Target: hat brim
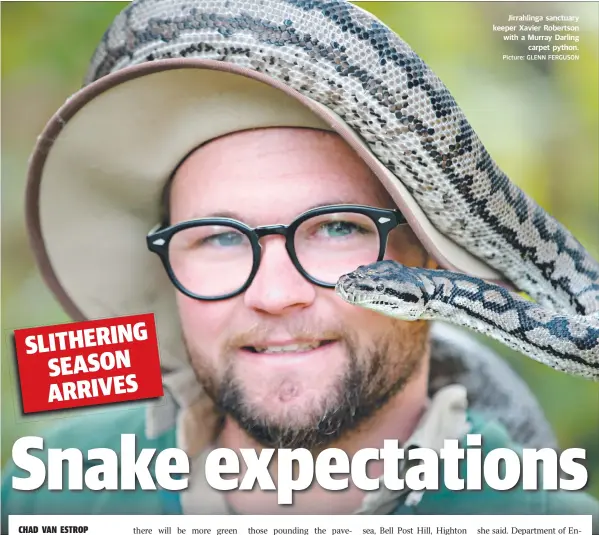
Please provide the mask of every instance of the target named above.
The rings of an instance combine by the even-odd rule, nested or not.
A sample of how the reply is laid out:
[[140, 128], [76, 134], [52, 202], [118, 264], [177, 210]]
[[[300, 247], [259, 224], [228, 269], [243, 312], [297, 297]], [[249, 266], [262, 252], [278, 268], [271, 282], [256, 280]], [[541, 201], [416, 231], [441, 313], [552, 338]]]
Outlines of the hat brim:
[[165, 369], [174, 369], [184, 356], [175, 306], [174, 290], [157, 256], [146, 250], [145, 235], [159, 222], [161, 193], [167, 180], [186, 155], [204, 142], [226, 134], [250, 128], [289, 126], [325, 129], [337, 132], [363, 159], [384, 185], [424, 246], [442, 268], [464, 273], [512, 288], [499, 273], [442, 234], [435, 228], [400, 180], [377, 159], [354, 131], [335, 113], [276, 80], [255, 71], [216, 60], [182, 58], [150, 62], [126, 68], [104, 77], [82, 89], [67, 101], [49, 122], [38, 140], [30, 162], [27, 191], [27, 222], [34, 253], [44, 279], [69, 315], [77, 320], [153, 312], [156, 318], [162, 363]]

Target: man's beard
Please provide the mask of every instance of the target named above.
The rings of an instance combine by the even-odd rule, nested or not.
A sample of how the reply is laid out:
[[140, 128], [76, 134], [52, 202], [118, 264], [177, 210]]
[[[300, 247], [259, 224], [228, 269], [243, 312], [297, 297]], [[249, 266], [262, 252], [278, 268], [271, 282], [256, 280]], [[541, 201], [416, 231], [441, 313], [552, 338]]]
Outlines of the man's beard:
[[344, 374], [337, 382], [333, 393], [329, 393], [326, 404], [315, 408], [309, 418], [299, 425], [292, 417], [285, 420], [289, 423], [283, 424], [270, 420], [266, 416], [260, 415], [247, 403], [242, 382], [236, 377], [234, 367], [229, 365], [218, 385], [207, 368], [198, 365], [198, 358], [192, 359], [199, 380], [219, 411], [235, 420], [242, 430], [263, 447], [278, 448], [304, 448], [314, 451], [324, 448], [369, 419], [409, 382], [416, 375], [424, 358], [427, 341], [426, 333], [417, 329], [406, 343], [401, 343], [399, 336], [384, 338], [372, 346], [361, 350], [362, 354], [358, 357], [359, 345], [345, 336], [348, 358], [348, 365]]

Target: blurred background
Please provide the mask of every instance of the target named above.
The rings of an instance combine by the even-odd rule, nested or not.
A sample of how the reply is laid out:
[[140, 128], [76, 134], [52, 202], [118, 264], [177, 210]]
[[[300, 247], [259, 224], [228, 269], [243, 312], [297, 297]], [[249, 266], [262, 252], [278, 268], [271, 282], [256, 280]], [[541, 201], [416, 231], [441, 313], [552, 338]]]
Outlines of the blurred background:
[[[599, 4], [595, 2], [355, 2], [373, 13], [401, 35], [446, 84], [489, 151], [512, 180], [573, 232], [595, 257], [599, 259]], [[24, 194], [28, 157], [38, 135], [53, 113], [79, 88], [94, 49], [113, 17], [127, 5], [123, 2], [26, 2], [2, 2], [2, 143], [1, 147], [2, 331], [1, 403], [2, 409], [2, 466], [10, 457], [13, 440], [68, 418], [70, 414], [21, 416], [11, 337], [13, 329], [70, 321], [40, 278], [30, 252], [24, 222]], [[561, 448], [577, 447], [586, 449], [590, 492], [599, 498], [599, 385], [559, 373], [487, 340], [526, 379], [555, 429]], [[579, 61], [503, 61], [502, 55], [526, 55], [525, 41], [504, 41], [501, 33], [492, 31], [492, 24], [507, 24], [508, 14], [569, 15], [579, 16], [578, 44]]]

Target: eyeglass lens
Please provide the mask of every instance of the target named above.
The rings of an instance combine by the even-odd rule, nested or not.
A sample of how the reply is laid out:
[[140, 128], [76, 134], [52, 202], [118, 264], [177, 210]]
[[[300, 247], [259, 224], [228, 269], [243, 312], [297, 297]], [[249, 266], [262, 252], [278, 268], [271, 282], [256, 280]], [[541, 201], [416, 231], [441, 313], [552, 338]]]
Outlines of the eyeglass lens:
[[[223, 225], [218, 226], [210, 225], [184, 229], [172, 236], [169, 246], [169, 258], [172, 270], [179, 283], [192, 293], [207, 297], [216, 297], [237, 291], [248, 281], [253, 265], [253, 251], [249, 237], [234, 227]], [[335, 284], [341, 275], [352, 271], [361, 265], [376, 261], [379, 253], [380, 241], [378, 230], [374, 222], [364, 214], [348, 212], [339, 212], [315, 216], [302, 222], [295, 231], [294, 246], [298, 262], [311, 277], [325, 283]]]

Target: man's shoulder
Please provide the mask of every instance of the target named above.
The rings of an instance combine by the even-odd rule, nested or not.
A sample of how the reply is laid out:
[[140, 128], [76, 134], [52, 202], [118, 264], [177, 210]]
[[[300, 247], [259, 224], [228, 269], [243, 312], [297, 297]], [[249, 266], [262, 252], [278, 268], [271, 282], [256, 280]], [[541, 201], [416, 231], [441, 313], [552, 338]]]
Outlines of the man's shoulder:
[[[159, 497], [158, 492], [128, 491], [93, 491], [88, 489], [75, 491], [61, 490], [49, 490], [47, 477], [40, 488], [30, 491], [14, 490], [12, 477], [23, 478], [29, 477], [30, 473], [9, 461], [2, 471], [2, 534], [7, 531], [7, 515], [57, 514], [151, 514], [160, 511], [163, 498]], [[72, 448], [81, 451], [85, 470], [98, 462], [88, 459], [88, 451], [97, 448], [106, 448], [120, 454], [121, 448], [121, 438], [123, 434], [135, 435], [137, 451], [144, 448], [155, 448], [157, 452], [175, 445], [174, 430], [170, 430], [156, 438], [147, 438], [145, 430], [145, 411], [144, 407], [126, 408], [119, 407], [67, 418], [63, 421], [50, 425], [37, 435], [44, 439], [43, 450], [31, 449], [26, 453], [42, 460], [47, 467], [48, 449], [57, 449], [66, 450]]]
[[154, 448], [158, 451], [175, 446], [175, 432], [173, 428], [156, 437], [148, 437], [146, 431], [146, 412], [144, 407], [136, 407], [128, 408], [113, 408], [70, 417], [45, 426], [35, 435], [43, 439], [43, 450], [31, 449], [27, 452], [45, 461], [49, 449], [60, 449], [64, 450], [72, 448], [82, 451], [84, 464], [88, 464], [87, 458], [89, 450], [100, 448], [106, 448], [120, 454], [122, 435], [133, 435], [135, 439], [135, 445], [137, 450], [144, 448]]
[[[584, 491], [551, 490], [543, 489], [542, 480], [542, 463], [539, 463], [539, 490], [528, 490], [524, 488], [522, 476], [510, 490], [497, 490], [484, 482], [484, 471], [479, 462], [475, 461], [481, 469], [471, 468], [480, 473], [482, 485], [480, 490], [450, 490], [445, 485], [441, 473], [439, 490], [425, 493], [419, 504], [412, 507], [410, 512], [405, 506], [400, 507], [395, 513], [430, 514], [477, 514], [482, 515], [511, 514], [516, 515], [527, 514], [550, 515], [592, 515], [594, 524], [594, 532], [599, 533], [599, 501]], [[482, 462], [491, 450], [502, 448], [513, 451], [519, 458], [518, 469], [522, 470], [524, 448], [512, 441], [504, 427], [495, 420], [487, 420], [479, 414], [470, 414], [471, 428], [469, 434], [481, 435]], [[467, 458], [460, 462], [459, 477], [465, 482], [469, 471]], [[505, 477], [505, 470], [499, 469], [500, 478]], [[461, 445], [467, 450], [472, 448], [463, 441]]]
[[[86, 451], [93, 448], [109, 448], [118, 451], [122, 434], [133, 434], [136, 438], [136, 445], [140, 447], [156, 447], [157, 440], [146, 437], [145, 426], [145, 407], [124, 408], [120, 407], [103, 410], [79, 416], [71, 417], [48, 428], [40, 434], [44, 439], [46, 448], [67, 448], [71, 447]], [[165, 437], [160, 437], [161, 441]]]

